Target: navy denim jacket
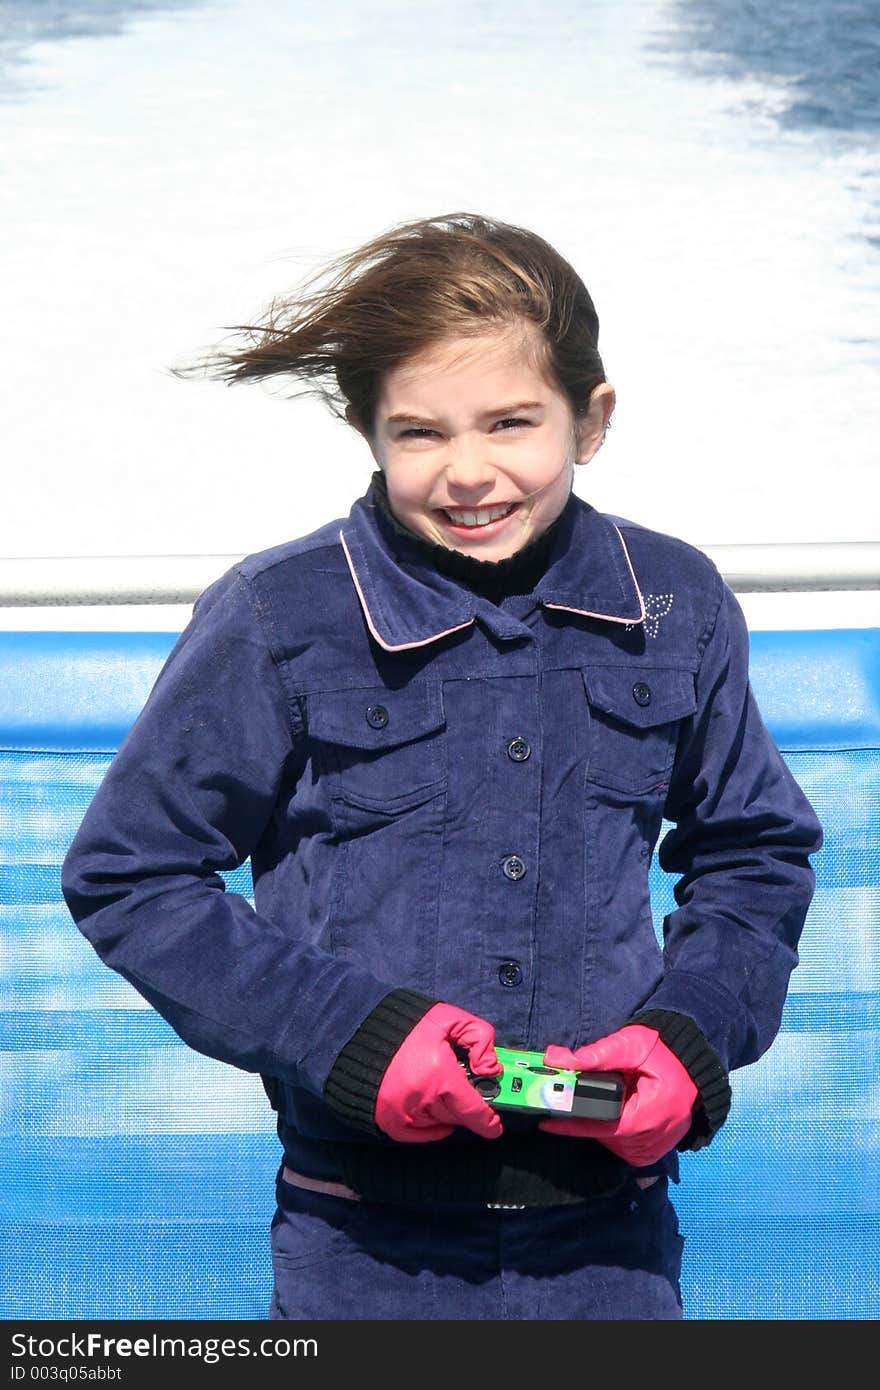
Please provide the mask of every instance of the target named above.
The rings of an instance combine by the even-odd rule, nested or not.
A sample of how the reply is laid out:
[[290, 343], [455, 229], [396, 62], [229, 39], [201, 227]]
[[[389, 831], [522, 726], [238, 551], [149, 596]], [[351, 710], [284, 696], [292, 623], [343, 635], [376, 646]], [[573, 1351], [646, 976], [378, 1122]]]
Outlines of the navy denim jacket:
[[[63, 891], [73, 917], [106, 963], [132, 983], [192, 1048], [275, 1080], [282, 1097], [282, 1139], [294, 1158], [297, 1138], [352, 1139], [353, 1133], [328, 1106], [323, 1088], [340, 1052], [389, 992], [401, 988], [455, 1003], [493, 1022], [498, 1043], [542, 1048], [551, 1042], [575, 1047], [610, 1032], [644, 1009], [671, 1011], [692, 1020], [727, 1071], [755, 1061], [774, 1040], [815, 880], [808, 858], [822, 844], [819, 823], [764, 726], [749, 686], [747, 629], [738, 603], [707, 556], [681, 541], [600, 513], [573, 495], [554, 534], [548, 566], [531, 593], [493, 604], [427, 564], [419, 549], [381, 527], [371, 491], [345, 520], [242, 561], [204, 593], [87, 812], [63, 865]], [[664, 815], [673, 825], [660, 845], [660, 865], [678, 877], [660, 951], [652, 923], [647, 871]], [[220, 877], [251, 856], [255, 909]]]

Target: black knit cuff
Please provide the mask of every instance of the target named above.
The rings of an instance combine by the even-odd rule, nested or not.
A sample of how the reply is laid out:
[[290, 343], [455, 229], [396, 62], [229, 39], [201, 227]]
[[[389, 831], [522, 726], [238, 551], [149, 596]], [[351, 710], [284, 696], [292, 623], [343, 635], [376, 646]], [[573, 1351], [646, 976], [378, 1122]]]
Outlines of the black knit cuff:
[[684, 1065], [698, 1089], [701, 1105], [695, 1112], [691, 1128], [675, 1147], [681, 1151], [700, 1149], [708, 1144], [727, 1118], [731, 1103], [731, 1091], [727, 1073], [720, 1060], [692, 1019], [679, 1013], [661, 1010], [645, 1010], [627, 1021], [631, 1024], [638, 1024], [654, 1029], [664, 1043]]
[[361, 1025], [339, 1054], [325, 1083], [324, 1096], [329, 1108], [345, 1123], [375, 1135], [382, 1134], [375, 1124], [375, 1105], [380, 1082], [391, 1059], [405, 1038], [422, 1018], [438, 1001], [411, 990], [397, 989], [385, 996]]

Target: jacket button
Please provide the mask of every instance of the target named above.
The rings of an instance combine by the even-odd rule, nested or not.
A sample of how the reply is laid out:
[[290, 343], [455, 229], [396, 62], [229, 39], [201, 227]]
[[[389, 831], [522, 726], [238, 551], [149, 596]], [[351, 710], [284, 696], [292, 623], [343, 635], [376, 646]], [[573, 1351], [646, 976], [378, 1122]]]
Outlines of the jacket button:
[[526, 874], [526, 865], [518, 855], [509, 855], [502, 862], [502, 870], [506, 877], [513, 881], [518, 881]]
[[651, 700], [651, 691], [648, 685], [640, 682], [635, 684], [632, 691], [633, 697], [637, 704], [641, 706], [647, 706]]
[[527, 740], [521, 736], [517, 736], [510, 741], [507, 748], [508, 755], [514, 762], [523, 762], [530, 756], [531, 748]]
[[502, 963], [498, 972], [499, 979], [502, 985], [506, 987], [514, 987], [520, 985], [523, 980], [523, 972], [521, 967], [517, 961], [510, 960]]
[[375, 729], [382, 729], [388, 724], [389, 718], [387, 709], [381, 704], [368, 706], [366, 713], [366, 719], [369, 725]]

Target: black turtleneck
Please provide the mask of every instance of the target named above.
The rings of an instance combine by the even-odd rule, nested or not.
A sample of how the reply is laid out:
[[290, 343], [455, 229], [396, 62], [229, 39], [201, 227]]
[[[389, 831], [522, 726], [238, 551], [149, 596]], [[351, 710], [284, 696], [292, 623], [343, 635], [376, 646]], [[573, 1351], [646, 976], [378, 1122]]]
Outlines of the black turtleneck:
[[553, 539], [562, 515], [554, 520], [548, 528], [509, 557], [498, 561], [482, 560], [445, 547], [418, 535], [402, 525], [391, 510], [384, 474], [377, 469], [371, 479], [377, 503], [377, 517], [391, 543], [397, 538], [402, 538], [429, 563], [439, 571], [460, 582], [481, 596], [496, 604], [509, 596], [529, 593], [546, 570]]

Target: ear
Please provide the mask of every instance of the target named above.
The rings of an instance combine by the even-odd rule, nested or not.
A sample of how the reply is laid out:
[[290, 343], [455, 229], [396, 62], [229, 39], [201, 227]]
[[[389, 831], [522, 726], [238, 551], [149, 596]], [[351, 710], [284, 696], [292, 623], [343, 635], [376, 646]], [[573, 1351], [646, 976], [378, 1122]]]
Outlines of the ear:
[[355, 411], [353, 406], [349, 404], [345, 408], [345, 419], [348, 425], [359, 434], [367, 445], [376, 463], [381, 467], [381, 463], [376, 452], [375, 443], [374, 439], [363, 427], [358, 416]]
[[610, 383], [604, 382], [596, 386], [591, 393], [588, 411], [576, 421], [576, 435], [577, 445], [576, 464], [586, 464], [591, 460], [602, 444], [616, 404], [616, 394]]
[[363, 435], [364, 431], [355, 412], [354, 407], [349, 403], [345, 408], [345, 417], [347, 424], [359, 433]]
[[352, 406], [348, 405], [345, 409], [345, 417], [347, 424], [359, 434], [368, 447], [375, 463], [384, 472], [384, 463], [377, 449], [375, 438], [364, 429]]

